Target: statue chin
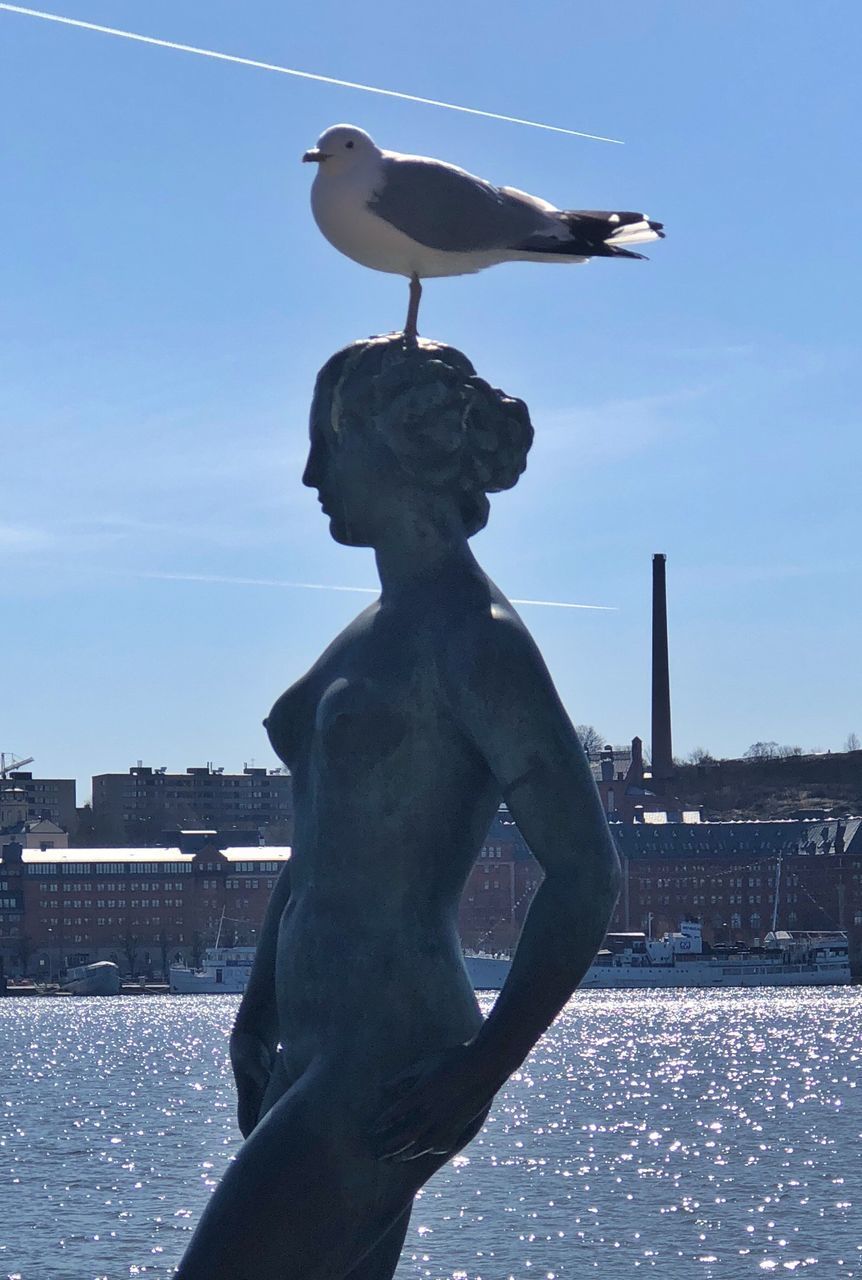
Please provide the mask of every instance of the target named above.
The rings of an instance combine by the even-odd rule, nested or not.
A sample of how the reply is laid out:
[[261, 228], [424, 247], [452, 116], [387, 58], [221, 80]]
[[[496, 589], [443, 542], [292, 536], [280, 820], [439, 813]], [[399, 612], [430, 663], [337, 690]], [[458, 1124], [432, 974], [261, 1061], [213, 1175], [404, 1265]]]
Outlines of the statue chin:
[[356, 532], [345, 526], [338, 518], [330, 516], [329, 521], [329, 528], [330, 534], [334, 541], [341, 545], [355, 547], [367, 547], [372, 545], [369, 541], [356, 536]]

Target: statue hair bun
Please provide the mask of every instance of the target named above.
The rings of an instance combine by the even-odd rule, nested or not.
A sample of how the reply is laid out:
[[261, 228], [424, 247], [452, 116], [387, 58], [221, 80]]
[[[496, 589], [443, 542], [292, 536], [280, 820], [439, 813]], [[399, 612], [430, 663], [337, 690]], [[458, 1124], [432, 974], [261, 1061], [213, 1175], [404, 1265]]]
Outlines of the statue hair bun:
[[534, 434], [525, 403], [493, 387], [477, 375], [468, 358], [455, 348], [425, 340], [406, 346], [400, 334], [358, 342], [331, 357], [319, 374], [316, 395], [329, 390], [331, 424], [336, 437], [351, 420], [359, 419], [381, 436], [407, 474], [436, 488], [456, 490], [469, 535], [483, 527], [488, 517], [487, 494], [511, 488], [523, 472]]

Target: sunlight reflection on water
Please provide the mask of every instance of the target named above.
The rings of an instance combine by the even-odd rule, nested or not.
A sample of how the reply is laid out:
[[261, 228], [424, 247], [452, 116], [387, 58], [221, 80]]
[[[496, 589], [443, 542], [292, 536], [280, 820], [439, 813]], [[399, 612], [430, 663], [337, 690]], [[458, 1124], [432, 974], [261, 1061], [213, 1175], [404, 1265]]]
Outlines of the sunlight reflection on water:
[[[397, 1280], [572, 1280], [592, 1269], [616, 1280], [636, 1271], [730, 1278], [776, 1274], [862, 1277], [862, 1244], [856, 1190], [862, 1171], [860, 988], [801, 991], [586, 993], [575, 998], [499, 1098], [482, 1135], [426, 1187], [416, 1205]], [[24, 1280], [167, 1280], [226, 1162], [239, 1145], [226, 1043], [237, 998], [204, 996], [66, 1000], [12, 999], [0, 1002], [0, 1068], [5, 1087], [0, 1139], [0, 1276]]]

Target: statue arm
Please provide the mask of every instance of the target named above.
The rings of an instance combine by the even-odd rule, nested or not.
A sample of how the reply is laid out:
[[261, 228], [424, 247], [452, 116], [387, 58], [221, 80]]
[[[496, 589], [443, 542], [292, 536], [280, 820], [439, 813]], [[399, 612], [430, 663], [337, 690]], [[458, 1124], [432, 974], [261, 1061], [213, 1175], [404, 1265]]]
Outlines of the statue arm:
[[455, 696], [460, 720], [499, 783], [505, 801], [545, 876], [530, 907], [505, 986], [473, 1045], [481, 1062], [498, 1086], [517, 1068], [575, 990], [603, 939], [619, 893], [620, 866], [601, 801], [584, 752], [534, 642], [517, 619], [488, 619], [473, 644], [464, 646]]
[[248, 1136], [257, 1121], [272, 1069], [278, 1042], [278, 1025], [275, 970], [279, 923], [290, 896], [290, 867], [288, 863], [282, 870], [269, 901], [249, 981], [241, 1001], [230, 1039], [230, 1055], [238, 1092], [239, 1126], [244, 1137]]
[[447, 1049], [413, 1067], [388, 1085], [393, 1100], [378, 1119], [372, 1138], [379, 1157], [407, 1161], [430, 1151], [452, 1153], [473, 1131], [499, 1088], [520, 1064], [575, 990], [602, 940], [619, 892], [619, 861], [586, 757], [533, 640], [515, 617], [489, 617], [477, 623], [474, 614], [470, 626], [449, 634], [443, 676], [454, 717], [490, 767], [512, 814], [546, 875], [529, 911], [508, 978], [494, 1007], [473, 1042]]

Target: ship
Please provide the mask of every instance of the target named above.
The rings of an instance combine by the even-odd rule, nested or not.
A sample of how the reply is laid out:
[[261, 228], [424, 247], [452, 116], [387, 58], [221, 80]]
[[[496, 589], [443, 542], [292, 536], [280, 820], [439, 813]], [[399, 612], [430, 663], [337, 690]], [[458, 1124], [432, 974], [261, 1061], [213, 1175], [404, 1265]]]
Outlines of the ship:
[[118, 995], [120, 991], [120, 972], [118, 966], [110, 961], [101, 961], [90, 964], [70, 967], [66, 971], [66, 977], [61, 985], [62, 989], [74, 995], [93, 996], [107, 996]]
[[472, 951], [464, 951], [464, 961], [468, 975], [475, 990], [500, 990], [508, 974], [512, 962], [508, 956]]
[[[851, 982], [847, 933], [840, 930], [827, 933], [772, 931], [765, 936], [762, 946], [725, 945], [705, 946], [699, 920], [684, 920], [678, 930], [654, 939], [642, 932], [609, 933], [578, 987], [582, 990], [779, 987], [845, 985]], [[468, 971], [476, 989], [499, 990], [505, 981], [511, 961], [500, 957], [474, 968], [475, 960], [467, 959]]]
[[180, 964], [171, 965], [169, 971], [169, 989], [171, 994], [243, 994], [247, 986], [255, 955], [255, 946], [217, 946], [204, 950], [202, 966], [195, 968]]
[[678, 930], [655, 940], [642, 933], [609, 934], [580, 984], [580, 990], [772, 987], [845, 985], [851, 980], [847, 934], [839, 930], [827, 933], [772, 931], [765, 936], [762, 947], [725, 945], [704, 948], [700, 922], [686, 919]]

